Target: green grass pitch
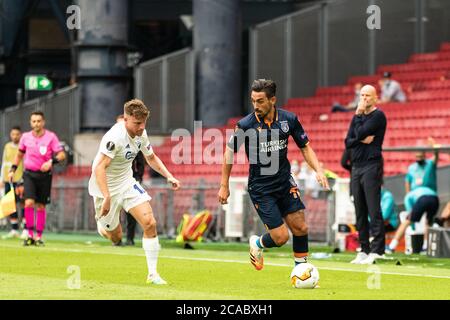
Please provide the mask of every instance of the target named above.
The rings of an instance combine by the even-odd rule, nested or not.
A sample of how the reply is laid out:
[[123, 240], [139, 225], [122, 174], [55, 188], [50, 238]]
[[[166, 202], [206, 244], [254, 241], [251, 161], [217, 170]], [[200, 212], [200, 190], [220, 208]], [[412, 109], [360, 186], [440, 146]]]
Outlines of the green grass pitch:
[[[255, 271], [249, 262], [247, 244], [219, 243], [194, 243], [195, 250], [186, 250], [171, 240], [161, 240], [162, 247], [157, 270], [170, 283], [166, 286], [152, 286], [145, 283], [147, 270], [145, 257], [138, 241], [135, 247], [112, 247], [109, 242], [95, 235], [47, 234], [45, 247], [23, 247], [20, 240], [0, 240], [0, 299], [122, 299], [181, 300], [199, 299], [206, 300], [247, 300], [362, 299], [450, 299], [450, 259], [435, 259], [417, 255], [409, 256], [394, 254], [391, 259], [371, 266], [352, 265], [348, 262], [354, 257], [354, 253], [338, 253], [327, 259], [309, 259], [320, 271], [320, 288], [311, 290], [293, 289], [290, 284], [289, 277], [293, 264], [289, 245], [265, 251], [265, 268], [261, 271]], [[331, 248], [311, 246], [311, 252], [330, 252]]]

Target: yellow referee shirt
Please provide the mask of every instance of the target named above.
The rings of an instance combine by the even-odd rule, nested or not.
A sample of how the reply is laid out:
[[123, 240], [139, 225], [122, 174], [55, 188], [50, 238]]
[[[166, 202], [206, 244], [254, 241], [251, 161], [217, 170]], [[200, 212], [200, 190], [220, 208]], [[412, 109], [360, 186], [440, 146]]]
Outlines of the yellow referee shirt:
[[[2, 180], [3, 182], [8, 183], [8, 174], [14, 160], [18, 151], [18, 144], [14, 144], [13, 142], [8, 142], [4, 147], [2, 161], [2, 169], [1, 167]], [[19, 182], [22, 180], [23, 174], [23, 162], [22, 160], [19, 164], [14, 176], [13, 181], [14, 182]]]

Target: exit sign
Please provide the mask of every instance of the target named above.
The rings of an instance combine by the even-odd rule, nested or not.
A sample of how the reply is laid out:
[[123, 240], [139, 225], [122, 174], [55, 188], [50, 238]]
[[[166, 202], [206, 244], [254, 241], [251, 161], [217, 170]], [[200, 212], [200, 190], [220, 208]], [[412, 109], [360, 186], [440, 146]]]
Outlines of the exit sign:
[[25, 90], [32, 91], [47, 91], [52, 90], [53, 86], [52, 82], [46, 76], [40, 75], [27, 75], [25, 78]]

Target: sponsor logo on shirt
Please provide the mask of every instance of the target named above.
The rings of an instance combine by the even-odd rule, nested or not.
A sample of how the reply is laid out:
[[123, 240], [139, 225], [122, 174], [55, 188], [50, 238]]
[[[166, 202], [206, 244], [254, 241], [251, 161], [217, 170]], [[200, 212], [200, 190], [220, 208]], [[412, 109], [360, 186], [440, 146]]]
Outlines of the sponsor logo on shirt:
[[267, 142], [260, 142], [260, 152], [265, 152], [263, 153], [278, 151], [287, 148], [287, 139], [281, 139], [283, 140], [278, 140]]

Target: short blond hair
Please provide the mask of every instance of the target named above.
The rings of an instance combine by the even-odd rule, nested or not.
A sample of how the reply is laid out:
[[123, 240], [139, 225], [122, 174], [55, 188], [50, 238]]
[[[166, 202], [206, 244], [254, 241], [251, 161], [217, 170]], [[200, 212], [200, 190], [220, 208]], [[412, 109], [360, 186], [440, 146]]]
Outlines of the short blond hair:
[[137, 99], [133, 99], [125, 103], [124, 108], [124, 112], [126, 115], [133, 116], [138, 119], [145, 119], [150, 115], [150, 111], [141, 100]]

